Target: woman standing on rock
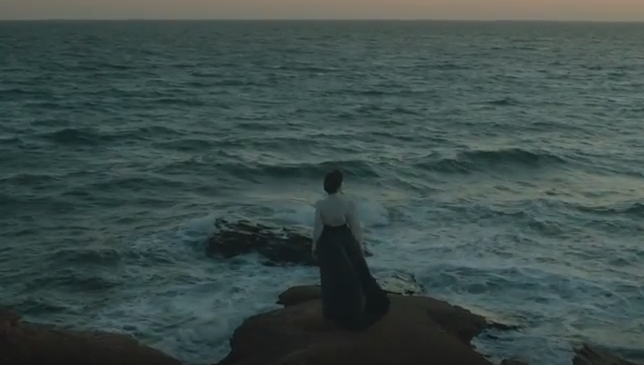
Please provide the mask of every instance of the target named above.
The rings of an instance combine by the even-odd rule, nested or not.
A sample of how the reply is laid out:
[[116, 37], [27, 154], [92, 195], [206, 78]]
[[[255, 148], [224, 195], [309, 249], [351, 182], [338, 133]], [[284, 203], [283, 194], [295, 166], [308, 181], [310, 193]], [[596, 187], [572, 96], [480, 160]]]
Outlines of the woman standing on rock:
[[350, 329], [366, 329], [388, 313], [390, 302], [387, 295], [372, 275], [365, 259], [362, 238], [362, 229], [359, 222], [355, 203], [347, 199], [341, 192], [343, 173], [337, 169], [325, 175], [324, 188], [328, 196], [316, 203], [312, 251], [319, 264], [321, 287], [322, 309], [324, 318], [335, 322]]

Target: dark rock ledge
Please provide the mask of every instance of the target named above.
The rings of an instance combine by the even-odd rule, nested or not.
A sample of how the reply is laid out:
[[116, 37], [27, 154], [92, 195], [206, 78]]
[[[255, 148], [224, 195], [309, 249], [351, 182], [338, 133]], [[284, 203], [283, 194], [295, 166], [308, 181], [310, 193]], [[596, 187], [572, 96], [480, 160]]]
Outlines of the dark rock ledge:
[[0, 364], [5, 365], [173, 365], [181, 365], [180, 361], [159, 351], [143, 345], [129, 335], [97, 331], [76, 331], [22, 321], [20, 315], [8, 310], [0, 309]]
[[[490, 361], [474, 350], [470, 343], [473, 338], [486, 329], [512, 330], [512, 327], [490, 321], [465, 309], [428, 297], [391, 295], [392, 303], [390, 314], [365, 332], [348, 332], [323, 321], [320, 314], [319, 288], [315, 286], [292, 287], [280, 295], [278, 301], [284, 308], [250, 317], [234, 333], [230, 342], [232, 350], [227, 357], [215, 365], [424, 365], [491, 365]], [[578, 349], [573, 365], [636, 365], [585, 345]], [[516, 360], [504, 360], [503, 365], [528, 365]]]

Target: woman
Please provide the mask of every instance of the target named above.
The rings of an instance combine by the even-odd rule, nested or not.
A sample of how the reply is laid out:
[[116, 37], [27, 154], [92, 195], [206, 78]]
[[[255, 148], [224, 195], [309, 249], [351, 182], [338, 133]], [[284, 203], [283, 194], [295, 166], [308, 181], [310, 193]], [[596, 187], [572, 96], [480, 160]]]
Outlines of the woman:
[[366, 329], [388, 313], [390, 302], [388, 296], [382, 289], [372, 275], [365, 259], [362, 238], [362, 231], [357, 215], [356, 205], [341, 194], [343, 175], [338, 169], [325, 175], [324, 188], [328, 196], [316, 203], [312, 250], [314, 257], [318, 260], [321, 283], [322, 307], [324, 318], [335, 322], [349, 329]]

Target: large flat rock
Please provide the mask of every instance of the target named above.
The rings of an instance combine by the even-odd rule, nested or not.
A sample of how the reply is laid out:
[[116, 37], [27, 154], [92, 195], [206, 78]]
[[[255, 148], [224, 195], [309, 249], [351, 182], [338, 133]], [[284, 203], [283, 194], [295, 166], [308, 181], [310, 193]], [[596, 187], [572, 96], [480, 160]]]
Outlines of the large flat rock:
[[235, 332], [231, 341], [232, 352], [217, 365], [293, 365], [298, 364], [321, 365], [416, 365], [492, 365], [483, 356], [474, 351], [470, 345], [471, 339], [486, 328], [502, 327], [489, 322], [484, 318], [466, 310], [435, 299], [421, 297], [392, 295], [390, 313], [366, 331], [354, 332], [341, 329], [333, 324], [322, 320], [318, 289], [314, 287], [295, 287], [280, 295], [280, 301], [287, 307], [267, 313], [254, 316], [245, 321]]
[[0, 310], [0, 364], [5, 365], [152, 365], [182, 365], [180, 361], [159, 351], [143, 345], [128, 335], [97, 331], [75, 331], [20, 321], [20, 316], [7, 310]]

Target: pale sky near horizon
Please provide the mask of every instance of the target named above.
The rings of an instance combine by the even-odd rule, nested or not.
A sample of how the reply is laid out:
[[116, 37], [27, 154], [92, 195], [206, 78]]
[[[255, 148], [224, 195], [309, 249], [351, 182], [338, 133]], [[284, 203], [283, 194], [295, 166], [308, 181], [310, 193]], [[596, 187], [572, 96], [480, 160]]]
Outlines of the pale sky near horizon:
[[8, 20], [23, 19], [374, 19], [452, 19], [475, 20], [581, 20], [604, 21], [644, 21], [644, 0], [0, 0], [0, 19]]

